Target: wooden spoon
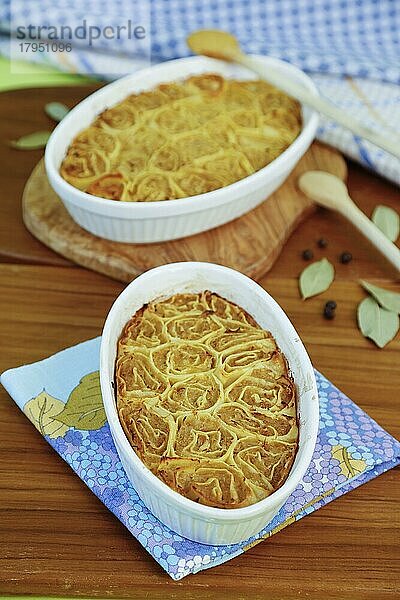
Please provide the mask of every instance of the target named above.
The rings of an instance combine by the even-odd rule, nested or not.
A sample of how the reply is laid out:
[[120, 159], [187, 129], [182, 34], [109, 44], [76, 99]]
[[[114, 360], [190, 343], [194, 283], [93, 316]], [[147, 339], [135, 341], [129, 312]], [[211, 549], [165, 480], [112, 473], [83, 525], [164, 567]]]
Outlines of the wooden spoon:
[[229, 33], [217, 30], [199, 30], [187, 36], [187, 44], [194, 53], [241, 64], [258, 74], [262, 78], [284, 91], [289, 95], [348, 128], [356, 134], [370, 141], [400, 159], [400, 140], [392, 139], [386, 134], [382, 134], [367, 127], [360, 123], [354, 118], [326, 100], [313, 94], [300, 84], [286, 77], [271, 67], [267, 68], [255, 58], [249, 56], [243, 53], [239, 46], [237, 39]]
[[307, 196], [318, 204], [326, 208], [337, 211], [354, 224], [385, 257], [400, 271], [400, 251], [364, 213], [357, 207], [349, 196], [347, 187], [341, 179], [334, 175], [324, 171], [316, 171], [307, 171], [299, 177], [298, 184], [301, 191]]

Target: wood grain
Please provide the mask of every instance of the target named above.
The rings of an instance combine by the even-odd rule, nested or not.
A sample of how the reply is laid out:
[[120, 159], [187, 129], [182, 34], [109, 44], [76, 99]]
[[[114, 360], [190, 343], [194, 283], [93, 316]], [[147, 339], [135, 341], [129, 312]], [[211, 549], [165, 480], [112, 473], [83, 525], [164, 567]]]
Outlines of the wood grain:
[[56, 101], [65, 103], [68, 107], [72, 107], [85, 97], [100, 87], [98, 84], [89, 86], [81, 86], [42, 88], [30, 90], [21, 89], [0, 93], [0, 157], [0, 179], [2, 187], [2, 200], [0, 204], [0, 231], [1, 247], [0, 252], [3, 260], [40, 264], [68, 265], [68, 261], [50, 250], [34, 238], [23, 225], [21, 199], [26, 180], [34, 167], [43, 155], [43, 150], [19, 151], [9, 146], [9, 141], [17, 139], [22, 136], [40, 130], [52, 130], [56, 124], [44, 113], [44, 107], [47, 102]]
[[[0, 399], [0, 596], [15, 594], [85, 597], [177, 599], [290, 600], [297, 598], [351, 600], [396, 599], [400, 594], [399, 514], [400, 488], [399, 469], [390, 471], [319, 510], [228, 563], [174, 583], [48, 445], [1, 388]], [[0, 136], [4, 142], [0, 147], [0, 177], [3, 192], [0, 207], [0, 261], [11, 263], [0, 265], [0, 370], [43, 358], [62, 348], [99, 334], [106, 314], [123, 285], [98, 274], [76, 267], [68, 267], [69, 262], [37, 241], [24, 227], [21, 216], [21, 193], [28, 177], [42, 152], [19, 152], [8, 147], [6, 141], [36, 130], [54, 126], [43, 113], [44, 104], [55, 99], [72, 106], [87, 94], [90, 88], [48, 89], [0, 93]], [[381, 352], [359, 334], [355, 323], [355, 306], [364, 294], [356, 282], [360, 277], [399, 290], [392, 281], [395, 275], [390, 266], [350, 224], [328, 211], [318, 210], [296, 229], [272, 269], [260, 282], [280, 301], [302, 337], [316, 366], [393, 435], [400, 437], [399, 403], [400, 365], [399, 337]], [[350, 162], [348, 182], [351, 195], [368, 216], [380, 202], [399, 210], [399, 189]], [[309, 246], [317, 259], [325, 255], [335, 264], [336, 281], [325, 295], [302, 302], [298, 296], [296, 277], [305, 265], [300, 253]], [[329, 323], [320, 316], [325, 299], [334, 298], [338, 304], [336, 319]], [[341, 266], [337, 257], [345, 249], [355, 256], [351, 264]], [[324, 251], [315, 246], [319, 237], [325, 237], [329, 244]]]
[[[81, 597], [220, 599], [292, 599], [300, 597], [348, 600], [397, 598], [400, 584], [398, 543], [400, 487], [399, 472], [391, 471], [319, 510], [228, 563], [174, 583], [45, 442], [2, 389], [0, 395], [0, 448], [2, 459], [0, 469], [0, 592], [4, 594], [41, 594]], [[107, 311], [123, 286], [95, 273], [73, 268], [0, 265], [0, 369], [40, 359], [62, 348], [99, 334]], [[329, 293], [305, 302], [300, 300], [295, 279], [282, 277], [263, 278], [262, 284], [281, 303], [301, 335], [316, 367], [332, 379], [364, 409], [395, 436], [400, 436], [398, 409], [399, 369], [393, 369], [400, 356], [399, 337], [382, 352], [361, 336], [355, 325], [355, 306], [364, 293], [356, 282], [336, 281], [333, 290], [338, 306], [335, 322], [326, 322], [319, 312]], [[393, 290], [397, 285], [385, 282]]]
[[46, 176], [43, 161], [35, 167], [26, 185], [23, 196], [23, 220], [29, 231], [42, 242], [71, 261], [119, 280], [128, 282], [144, 271], [162, 264], [184, 261], [198, 261], [213, 262], [229, 266], [257, 279], [269, 270], [279, 255], [286, 241], [298, 224], [314, 211], [315, 207], [298, 189], [297, 180], [300, 174], [315, 169], [327, 170], [344, 179], [346, 175], [346, 165], [341, 155], [331, 148], [315, 143], [306, 154], [283, 185], [260, 206], [243, 216], [223, 226], [197, 235], [174, 241], [142, 245], [111, 242], [94, 236], [77, 225], [71, 218], [61, 201], [51, 188]]
[[[16, 90], [0, 94], [0, 139], [4, 141], [0, 146], [0, 179], [3, 191], [0, 207], [0, 260], [4, 262], [54, 265], [65, 266], [71, 263], [42, 244], [27, 231], [23, 224], [21, 198], [27, 179], [43, 153], [39, 150], [24, 152], [10, 148], [7, 141], [36, 130], [54, 127], [54, 123], [44, 114], [44, 105], [50, 101], [61, 101], [71, 107], [99, 87], [99, 85], [62, 88], [48, 88], [29, 90]], [[279, 258], [279, 263], [272, 268], [269, 276], [274, 277], [282, 273], [296, 278], [301, 267], [300, 253], [305, 248], [310, 247], [319, 255], [315, 245], [318, 238], [323, 236], [329, 240], [329, 246], [325, 252], [331, 260], [337, 261], [338, 254], [345, 250], [351, 251], [356, 260], [345, 268], [339, 266], [337, 276], [351, 280], [355, 277], [395, 277], [395, 271], [390, 265], [353, 226], [341, 217], [326, 210], [319, 209], [301, 224], [294, 235], [289, 238]], [[354, 163], [350, 163], [348, 185], [351, 196], [367, 215], [371, 215], [376, 204], [383, 203], [399, 211], [400, 197], [398, 188]]]

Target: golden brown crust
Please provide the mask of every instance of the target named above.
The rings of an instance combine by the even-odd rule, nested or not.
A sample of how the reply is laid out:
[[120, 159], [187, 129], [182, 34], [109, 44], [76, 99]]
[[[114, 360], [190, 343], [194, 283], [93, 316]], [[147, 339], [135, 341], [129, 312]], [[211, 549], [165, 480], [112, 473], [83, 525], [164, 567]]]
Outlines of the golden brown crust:
[[[147, 202], [180, 198], [201, 194], [226, 186], [251, 174], [271, 162], [290, 145], [300, 132], [301, 116], [299, 103], [265, 82], [229, 80], [213, 73], [193, 76], [183, 81], [162, 84], [150, 91], [130, 95], [118, 104], [103, 111], [89, 127], [76, 136], [69, 148], [60, 169], [62, 177], [79, 189], [98, 196], [114, 200]], [[107, 188], [96, 184], [113, 173], [121, 174], [123, 184], [110, 193]]]
[[125, 186], [124, 179], [121, 173], [108, 173], [103, 175], [91, 183], [87, 189], [88, 193], [105, 198], [115, 200], [119, 200], [123, 197]]
[[292, 466], [298, 446], [298, 433], [295, 386], [289, 372], [286, 360], [270, 333], [262, 329], [251, 316], [238, 306], [209, 291], [196, 294], [178, 294], [166, 300], [144, 305], [126, 324], [119, 340], [116, 365], [116, 392], [119, 417], [127, 437], [138, 456], [151, 471], [174, 490], [194, 501], [217, 508], [238, 508], [250, 505], [268, 496], [284, 483]]

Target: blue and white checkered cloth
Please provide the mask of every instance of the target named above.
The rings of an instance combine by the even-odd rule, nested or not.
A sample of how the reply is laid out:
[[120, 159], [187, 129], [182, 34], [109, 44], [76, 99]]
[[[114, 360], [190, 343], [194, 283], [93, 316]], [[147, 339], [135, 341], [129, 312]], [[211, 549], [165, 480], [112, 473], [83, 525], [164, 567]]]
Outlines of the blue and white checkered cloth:
[[[400, 0], [88, 0], [84, 3], [80, 0], [41, 0], [5, 0], [0, 6], [0, 31], [5, 32], [0, 39], [0, 53], [10, 54], [9, 32], [20, 25], [39, 24], [50, 26], [79, 25], [84, 19], [101, 27], [123, 24], [129, 19], [141, 24], [150, 32], [139, 56], [137, 51], [139, 46], [125, 36], [115, 40], [98, 39], [91, 50], [84, 41], [77, 40], [72, 53], [29, 53], [29, 59], [74, 72], [107, 76], [128, 73], [146, 64], [146, 55], [154, 62], [189, 55], [185, 40], [189, 32], [202, 28], [217, 28], [227, 30], [235, 34], [246, 52], [271, 55], [295, 64], [310, 74], [323, 95], [368, 126], [385, 131], [390, 135], [400, 134]], [[370, 169], [400, 184], [400, 161], [333, 122], [322, 118], [318, 138], [332, 145]], [[14, 40], [11, 46], [14, 59], [19, 40]]]

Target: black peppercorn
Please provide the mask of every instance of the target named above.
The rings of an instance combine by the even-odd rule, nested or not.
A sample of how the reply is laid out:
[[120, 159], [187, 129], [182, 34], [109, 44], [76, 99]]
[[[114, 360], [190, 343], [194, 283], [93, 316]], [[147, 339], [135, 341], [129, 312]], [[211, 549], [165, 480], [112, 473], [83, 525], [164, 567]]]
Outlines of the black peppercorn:
[[331, 310], [335, 310], [337, 306], [337, 303], [335, 301], [331, 300], [331, 301], [326, 302], [325, 307]]
[[328, 244], [327, 240], [323, 238], [320, 238], [317, 242], [318, 247], [321, 248], [326, 248]]
[[352, 259], [353, 258], [351, 253], [349, 252], [343, 252], [340, 256], [340, 262], [343, 264], [348, 264]]
[[335, 310], [327, 306], [325, 306], [324, 309], [323, 314], [325, 318], [330, 320], [334, 318], [335, 316]]
[[305, 260], [311, 260], [313, 257], [313, 253], [311, 249], [307, 249], [302, 252], [302, 258]]

